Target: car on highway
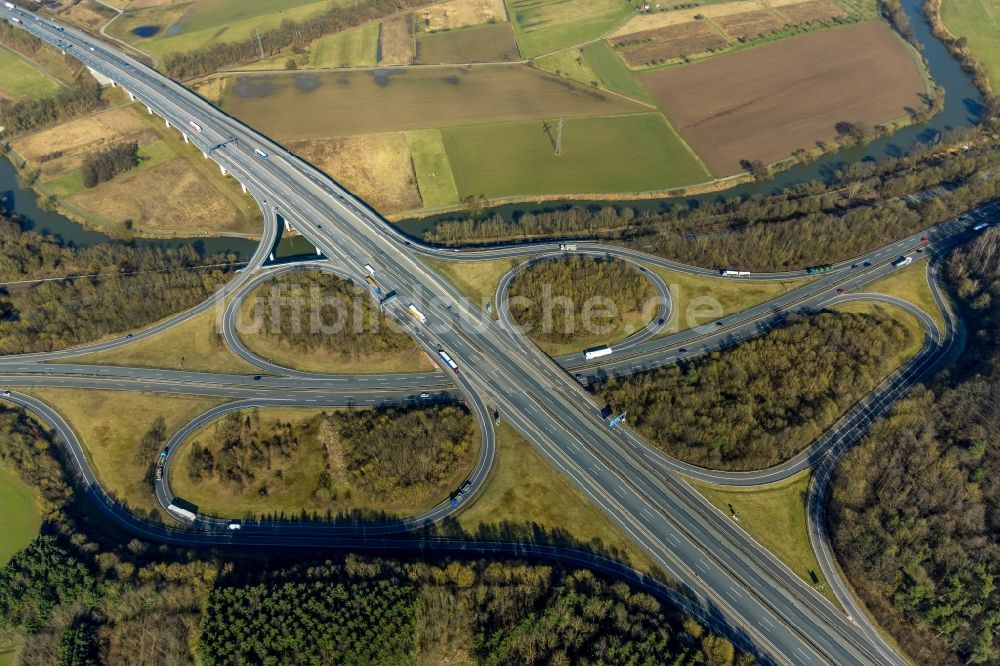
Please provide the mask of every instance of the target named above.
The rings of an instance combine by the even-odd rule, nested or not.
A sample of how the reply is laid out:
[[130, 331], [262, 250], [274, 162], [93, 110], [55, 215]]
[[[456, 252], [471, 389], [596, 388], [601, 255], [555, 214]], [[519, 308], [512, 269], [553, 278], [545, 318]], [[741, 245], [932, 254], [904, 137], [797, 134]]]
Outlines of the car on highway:
[[924, 236], [920, 238], [921, 242], [921, 243], [925, 243], [925, 244], [929, 242], [929, 238], [928, 236]]
[[7, 390], [3, 390], [5, 391], [0, 391], [0, 396], [6, 397], [10, 397], [11, 395], [11, 391]]
[[846, 293], [844, 288], [837, 288], [836, 292], [838, 293], [836, 294], [842, 294]]
[[665, 323], [665, 319], [663, 318], [659, 318], [658, 321], [658, 325], [662, 326]]
[[133, 338], [133, 334], [132, 333], [128, 333], [125, 337], [125, 339], [131, 339]]
[[422, 399], [426, 399], [430, 398], [430, 394], [426, 392], [420, 394], [420, 398]]
[[233, 523], [228, 524], [227, 529], [231, 531], [241, 530], [241, 524], [237, 522], [233, 522]]
[[252, 378], [256, 381], [258, 381], [262, 379], [262, 376], [260, 375], [256, 375]]
[[724, 322], [720, 320], [718, 321], [716, 321], [715, 324], [716, 326], [720, 327], [724, 326]]

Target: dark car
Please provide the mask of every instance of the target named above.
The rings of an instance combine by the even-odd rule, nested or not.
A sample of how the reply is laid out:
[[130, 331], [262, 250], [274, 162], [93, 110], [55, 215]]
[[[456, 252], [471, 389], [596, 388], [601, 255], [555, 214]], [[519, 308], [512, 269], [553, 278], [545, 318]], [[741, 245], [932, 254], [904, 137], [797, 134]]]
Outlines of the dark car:
[[659, 318], [658, 321], [658, 325], [662, 326], [665, 323], [665, 319], [663, 318]]
[[255, 381], [263, 379], [262, 378], [262, 376], [260, 375], [255, 375], [253, 378]]
[[721, 321], [716, 321], [715, 324], [716, 326], [721, 327], [725, 324], [720, 320]]
[[125, 336], [125, 339], [131, 339], [133, 338], [133, 334], [131, 333], [130, 333]]
[[845, 293], [845, 289], [841, 288], [839, 288], [835, 291], [837, 291], [837, 294], [843, 294]]
[[863, 265], [865, 267], [869, 267], [872, 265], [871, 262], [866, 261]]

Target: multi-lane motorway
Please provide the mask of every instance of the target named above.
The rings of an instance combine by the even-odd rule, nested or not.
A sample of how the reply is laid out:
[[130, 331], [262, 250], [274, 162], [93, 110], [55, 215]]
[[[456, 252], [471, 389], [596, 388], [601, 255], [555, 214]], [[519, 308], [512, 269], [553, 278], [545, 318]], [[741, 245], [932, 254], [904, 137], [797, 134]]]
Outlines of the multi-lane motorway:
[[[473, 481], [484, 479], [492, 459], [492, 433], [487, 405], [512, 424], [668, 573], [686, 585], [692, 600], [706, 610], [715, 626], [724, 620], [737, 637], [753, 643], [770, 661], [801, 664], [905, 663], [856, 612], [849, 620], [703, 501], [677, 475], [678, 468], [626, 428], [610, 430], [581, 381], [603, 372], [629, 372], [734, 343], [765, 330], [792, 313], [820, 308], [840, 286], [854, 289], [890, 270], [888, 261], [921, 245], [919, 236], [903, 239], [853, 263], [837, 264], [833, 271], [773, 301], [715, 324], [659, 338], [657, 329], [637, 335], [609, 365], [581, 364], [579, 359], [549, 359], [516, 332], [486, 316], [421, 259], [428, 254], [457, 260], [491, 258], [557, 250], [555, 246], [496, 248], [474, 253], [446, 251], [409, 240], [326, 176], [180, 86], [83, 33], [42, 21], [28, 12], [3, 10], [0, 15], [21, 17], [25, 29], [59, 47], [123, 87], [181, 132], [249, 190], [264, 210], [266, 237], [245, 271], [210, 302], [126, 339], [53, 354], [36, 354], [2, 359], [0, 370], [4, 383], [140, 389], [224, 395], [257, 404], [276, 399], [331, 404], [377, 404], [412, 399], [420, 389], [459, 395], [479, 417], [485, 441]], [[228, 310], [260, 280], [257, 273], [272, 245], [279, 213], [331, 260], [327, 269], [362, 282], [367, 264], [376, 268], [381, 284], [399, 295], [386, 309], [432, 357], [446, 349], [461, 370], [421, 376], [372, 377], [362, 380], [319, 376], [266, 365], [241, 346], [227, 315], [226, 340], [245, 358], [277, 376], [254, 378], [192, 373], [42, 363], [131, 343], [150, 336], [235, 294]], [[140, 521], [109, 500], [97, 484], [73, 433], [53, 409], [27, 396], [14, 395], [16, 401], [46, 417], [70, 448], [86, 486], [116, 521], [141, 535], [171, 543], [291, 547], [416, 548], [473, 552], [475, 547], [442, 541], [385, 539], [381, 534], [440, 519], [452, 508], [443, 506], [401, 524], [357, 525], [286, 523], [228, 533], [219, 523], [202, 519], [188, 529], [168, 528]], [[933, 248], [943, 249], [968, 234], [972, 219], [960, 219], [926, 232]], [[711, 273], [622, 249], [587, 246], [587, 251], [612, 252], [629, 259], [697, 273]], [[494, 551], [562, 557], [586, 557], [507, 543]], [[881, 391], [882, 397], [905, 389], [920, 368], [913, 365]], [[427, 317], [426, 324], [414, 320], [404, 308], [414, 302]], [[156, 490], [163, 501], [169, 501], [169, 483]], [[775, 280], [802, 276], [795, 272], [766, 276]], [[813, 464], [821, 457], [805, 457], [794, 465]], [[929, 339], [938, 350], [946, 332]], [[834, 438], [824, 451], [848, 440]], [[918, 364], [932, 358], [927, 347]]]

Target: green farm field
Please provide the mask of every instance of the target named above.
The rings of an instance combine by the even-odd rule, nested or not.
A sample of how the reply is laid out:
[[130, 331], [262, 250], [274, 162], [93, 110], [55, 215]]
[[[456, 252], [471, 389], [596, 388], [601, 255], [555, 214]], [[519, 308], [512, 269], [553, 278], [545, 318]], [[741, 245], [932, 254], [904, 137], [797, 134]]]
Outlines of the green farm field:
[[418, 34], [416, 38], [417, 52], [416, 64], [465, 63], [517, 61], [519, 58], [519, 52], [509, 23], [503, 22], [436, 33]]
[[379, 23], [372, 23], [363, 26], [324, 37], [313, 42], [308, 66], [318, 68], [373, 66], [377, 64], [377, 58], [379, 27]]
[[0, 566], [5, 565], [15, 553], [25, 547], [37, 536], [41, 523], [41, 516], [31, 487], [26, 484], [11, 470], [0, 466], [0, 535], [4, 535], [0, 542]]
[[947, 28], [957, 37], [965, 37], [968, 41], [968, 47], [987, 71], [992, 89], [996, 91], [1000, 90], [1000, 41], [997, 37], [1000, 32], [1000, 9], [995, 0], [942, 0], [940, 12], [942, 20]]
[[[169, 53], [190, 51], [218, 41], [238, 41], [252, 36], [256, 30], [264, 31], [277, 26], [286, 19], [299, 20], [321, 11], [330, 4], [329, 0], [204, 0], [200, 2], [192, 2], [150, 7], [126, 12], [112, 22], [106, 31], [113, 36], [160, 57]], [[131, 31], [142, 26], [157, 26], [161, 29], [148, 39], [139, 37]]]
[[435, 129], [407, 131], [406, 136], [421, 198], [425, 207], [430, 208], [455, 204], [459, 202], [457, 187], [440, 131]]
[[647, 113], [627, 116], [566, 119], [563, 131], [561, 156], [554, 155], [555, 119], [549, 119], [547, 132], [540, 121], [447, 128], [442, 133], [460, 196], [479, 195], [502, 197], [519, 195], [578, 194], [661, 190], [709, 180], [711, 176], [691, 154], [659, 114]]
[[506, 0], [507, 9], [516, 34], [521, 52], [526, 57], [532, 57], [598, 39], [627, 18], [634, 11], [627, 0]]
[[0, 98], [19, 99], [41, 97], [55, 93], [58, 88], [58, 84], [30, 63], [6, 48], [0, 47], [0, 69], [4, 73], [0, 78]]
[[247, 74], [232, 75], [228, 79], [223, 105], [226, 111], [266, 134], [282, 141], [442, 127], [473, 123], [493, 123], [551, 117], [608, 116], [646, 111], [647, 107], [617, 96], [562, 79], [526, 66], [514, 64], [330, 72]]
[[642, 101], [653, 104], [654, 100], [632, 74], [606, 41], [603, 40], [586, 45], [582, 50], [584, 60], [595, 74], [606, 89]]

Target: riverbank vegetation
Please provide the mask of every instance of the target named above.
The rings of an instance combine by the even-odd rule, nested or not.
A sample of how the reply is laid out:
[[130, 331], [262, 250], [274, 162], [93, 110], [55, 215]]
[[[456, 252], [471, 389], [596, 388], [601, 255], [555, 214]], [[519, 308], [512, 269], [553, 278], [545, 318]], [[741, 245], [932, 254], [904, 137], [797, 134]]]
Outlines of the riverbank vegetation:
[[1000, 340], [999, 235], [993, 228], [954, 255], [948, 265], [948, 278], [960, 301], [960, 309], [968, 329], [968, 346], [954, 367], [913, 390], [888, 416], [876, 422], [867, 436], [844, 457], [834, 483], [829, 505], [834, 545], [840, 561], [854, 587], [877, 618], [918, 662], [946, 665], [996, 663], [1000, 657], [994, 634], [1000, 620], [1000, 595], [994, 582], [1000, 571], [1000, 551], [997, 547], [1000, 509], [1000, 453], [993, 444], [1000, 433]]
[[[18, 663], [190, 663], [218, 664], [239, 661], [318, 663], [331, 654], [374, 663], [506, 663], [529, 664], [621, 662], [724, 666], [752, 666], [753, 659], [736, 651], [732, 644], [648, 594], [582, 570], [503, 559], [456, 560], [426, 556], [419, 562], [349, 555], [325, 560], [288, 553], [267, 556], [161, 548], [117, 532], [104, 518], [75, 503], [58, 461], [59, 453], [51, 435], [19, 411], [0, 406], [0, 416], [19, 415], [11, 422], [0, 417], [0, 428], [12, 427], [16, 437], [0, 436], [0, 455], [17, 459], [24, 478], [43, 484], [50, 511], [42, 535], [0, 570], [0, 626], [16, 646]], [[92, 661], [73, 662], [80, 655]], [[311, 636], [304, 642], [292, 637]]]
[[543, 260], [521, 269], [510, 285], [508, 297], [510, 313], [519, 326], [548, 353], [557, 355], [589, 346], [615, 342], [642, 328], [658, 311], [654, 298], [655, 294], [650, 282], [639, 270], [620, 260], [580, 255], [569, 257]]
[[[641, 212], [629, 207], [567, 207], [520, 215], [509, 221], [497, 215], [475, 215], [441, 222], [424, 235], [427, 240], [443, 244], [478, 243], [590, 236], [620, 242], [627, 246], [694, 265], [764, 271], [799, 269], [816, 264], [851, 258], [954, 216], [960, 212], [1000, 196], [1000, 179], [991, 175], [1000, 164], [1000, 152], [995, 141], [978, 136], [974, 130], [955, 131], [939, 143], [918, 148], [906, 156], [850, 165], [838, 171], [830, 185], [814, 181], [802, 183], [773, 194], [673, 205], [661, 210]], [[923, 192], [945, 184], [949, 191], [905, 199], [903, 195]]]
[[198, 506], [200, 512], [231, 518], [250, 516], [311, 516], [328, 519], [365, 516], [414, 515], [446, 500], [472, 469], [479, 448], [474, 421], [468, 412], [454, 405], [403, 410], [377, 409], [319, 411], [305, 408], [270, 408], [233, 411], [194, 433], [172, 463], [171, 488], [174, 493]]
[[667, 453], [696, 465], [725, 470], [750, 470], [770, 467], [790, 458], [809, 445], [857, 401], [872, 391], [895, 368], [892, 361], [898, 350], [914, 343], [907, 327], [885, 314], [825, 313], [793, 321], [737, 347], [648, 372], [608, 380], [594, 387], [597, 394], [617, 413], [628, 411], [628, 421], [641, 435]]
[[305, 371], [370, 373], [432, 371], [434, 367], [424, 354], [401, 328], [382, 313], [368, 291], [348, 280], [319, 271], [298, 271], [279, 275], [257, 287], [246, 299], [241, 310], [239, 334], [242, 341], [254, 353], [277, 364]]

